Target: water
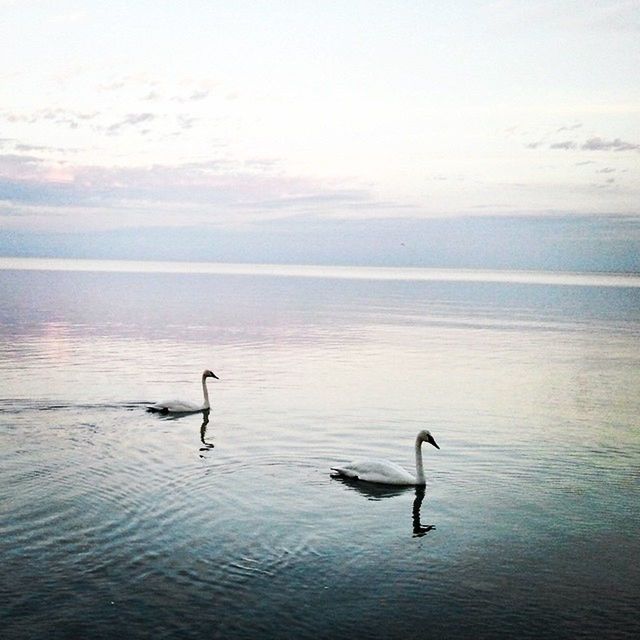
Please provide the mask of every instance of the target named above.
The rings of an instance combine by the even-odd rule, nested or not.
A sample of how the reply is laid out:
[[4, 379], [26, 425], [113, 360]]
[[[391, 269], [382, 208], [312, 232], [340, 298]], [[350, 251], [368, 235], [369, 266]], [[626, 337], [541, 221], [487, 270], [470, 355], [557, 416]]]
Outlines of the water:
[[[629, 638], [638, 636], [639, 552], [640, 285], [636, 277], [445, 272], [192, 267], [4, 261], [0, 270], [0, 630], [3, 638], [404, 638], [408, 637]], [[427, 491], [351, 485], [329, 477], [329, 466], [365, 455], [386, 457], [411, 469], [415, 434], [429, 427], [442, 449], [425, 448]], [[208, 383], [213, 406], [207, 422], [198, 414], [172, 420], [145, 413], [144, 404], [172, 396], [200, 400], [200, 373], [210, 367], [221, 379]]]

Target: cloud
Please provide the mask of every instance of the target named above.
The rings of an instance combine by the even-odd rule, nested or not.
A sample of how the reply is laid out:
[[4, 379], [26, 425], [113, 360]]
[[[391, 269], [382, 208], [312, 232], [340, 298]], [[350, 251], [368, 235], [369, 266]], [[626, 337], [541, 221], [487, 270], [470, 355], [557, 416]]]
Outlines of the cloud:
[[18, 151], [23, 152], [44, 151], [49, 150], [52, 148], [42, 145], [20, 144], [16, 144], [14, 148]]
[[594, 137], [587, 140], [581, 147], [583, 150], [596, 151], [621, 151], [640, 150], [640, 144], [636, 144], [624, 141], [619, 138], [612, 140], [606, 140], [599, 137]]
[[583, 125], [579, 123], [576, 123], [576, 124], [568, 126], [563, 126], [557, 129], [555, 133], [558, 133], [566, 131], [573, 131], [582, 127]]
[[202, 100], [206, 98], [210, 95], [210, 91], [206, 90], [202, 90], [204, 91], [195, 91], [186, 99], [189, 101], [197, 101]]
[[75, 187], [72, 182], [72, 177], [61, 163], [49, 162], [32, 155], [0, 154], [0, 202], [12, 204], [29, 204], [58, 206], [63, 205], [72, 205], [76, 200], [74, 193]]
[[70, 219], [78, 208], [93, 207], [109, 208], [115, 216], [133, 208], [152, 218], [157, 210], [166, 211], [168, 217], [189, 219], [191, 215], [227, 220], [272, 218], [297, 213], [347, 212], [354, 208], [375, 208], [378, 204], [367, 190], [348, 188], [300, 177], [283, 175], [277, 161], [261, 160], [238, 165], [225, 160], [134, 168], [125, 167], [73, 166], [68, 164], [51, 162], [33, 155], [0, 154], [0, 201], [22, 206], [35, 205], [65, 206]]
[[177, 118], [178, 125], [181, 129], [185, 130], [193, 128], [194, 124], [198, 122], [199, 118], [190, 116], [182, 115], [178, 115]]
[[[24, 143], [20, 143], [16, 139], [10, 138], [0, 138], [0, 149], [11, 149], [17, 153], [14, 157], [17, 158], [24, 157], [24, 153], [29, 154], [35, 152], [40, 152], [60, 154], [73, 153], [77, 153], [80, 149], [72, 147], [62, 147]], [[11, 155], [6, 155], [2, 157], [12, 157]], [[39, 160], [36, 158], [31, 158], [34, 160]]]
[[65, 125], [73, 129], [78, 128], [81, 122], [88, 121], [94, 119], [99, 114], [96, 112], [90, 112], [86, 113], [60, 108], [53, 109], [48, 108], [39, 110], [29, 113], [21, 113], [5, 111], [0, 112], [0, 117], [5, 119], [8, 123], [20, 123], [35, 124], [41, 122], [47, 122], [57, 124]]
[[571, 141], [564, 141], [562, 142], [552, 143], [549, 148], [552, 149], [562, 149], [566, 150], [578, 148], [575, 142]]
[[116, 92], [124, 89], [131, 88], [136, 90], [141, 88], [145, 88], [149, 91], [153, 90], [159, 85], [159, 81], [147, 73], [142, 72], [122, 76], [98, 85], [98, 90], [105, 92]]
[[[27, 155], [9, 154], [0, 154], [0, 178], [22, 180], [38, 180], [45, 179], [46, 173], [46, 167], [44, 161], [39, 157]], [[0, 192], [0, 200], [2, 197], [2, 192]]]
[[157, 118], [155, 114], [148, 112], [142, 113], [132, 113], [128, 114], [122, 119], [106, 128], [106, 132], [110, 135], [118, 134], [120, 130], [126, 127], [136, 127], [141, 124], [150, 122]]
[[243, 206], [248, 206], [255, 207], [256, 205], [263, 209], [290, 209], [301, 210], [308, 209], [310, 205], [314, 208], [321, 204], [323, 209], [326, 205], [333, 205], [337, 204], [346, 205], [356, 205], [365, 201], [370, 205], [368, 192], [361, 190], [339, 189], [332, 192], [324, 192], [297, 194], [281, 194], [278, 198], [270, 200], [264, 199], [243, 203]]
[[[45, 182], [34, 180], [7, 180], [0, 177], [0, 202], [16, 204], [39, 205], [46, 205], [57, 207], [68, 205], [73, 206], [77, 199], [74, 186], [63, 183]], [[15, 216], [19, 211], [14, 211]]]
[[77, 153], [80, 149], [69, 147], [58, 147], [43, 145], [36, 145], [23, 143], [19, 143], [14, 146], [16, 151], [28, 153], [35, 152], [62, 153], [62, 154], [69, 153]]
[[189, 77], [178, 77], [156, 76], [143, 72], [123, 76], [97, 85], [99, 91], [105, 93], [116, 93], [123, 94], [129, 99], [151, 102], [158, 102], [162, 101], [178, 103], [189, 103], [201, 101], [210, 97], [218, 83], [210, 79], [202, 78], [196, 79]]
[[[578, 149], [586, 151], [614, 151], [618, 152], [629, 151], [640, 151], [640, 144], [633, 143], [616, 138], [609, 140], [596, 136], [588, 139], [584, 142], [580, 144], [572, 140], [562, 140], [549, 143], [549, 149], [558, 150], [573, 150]], [[543, 141], [537, 141], [526, 144], [525, 147], [529, 149], [538, 149], [543, 143]]]

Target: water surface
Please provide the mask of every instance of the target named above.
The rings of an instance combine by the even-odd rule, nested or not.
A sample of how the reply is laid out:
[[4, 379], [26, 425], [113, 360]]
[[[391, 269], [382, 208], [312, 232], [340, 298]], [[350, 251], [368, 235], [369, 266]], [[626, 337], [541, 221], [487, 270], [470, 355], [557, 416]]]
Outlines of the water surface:
[[[2, 638], [269, 638], [520, 637], [635, 637], [640, 630], [635, 607], [640, 586], [638, 528], [640, 341], [640, 288], [635, 276], [392, 271], [200, 266], [195, 268], [104, 263], [5, 263], [0, 271], [0, 576]], [[358, 456], [385, 456], [411, 469], [415, 433], [429, 427], [442, 449], [426, 449], [427, 491], [359, 486], [329, 478], [329, 466]], [[145, 403], [173, 396], [199, 400], [202, 369], [211, 368], [221, 379], [211, 384], [212, 413], [173, 420], [145, 413]]]

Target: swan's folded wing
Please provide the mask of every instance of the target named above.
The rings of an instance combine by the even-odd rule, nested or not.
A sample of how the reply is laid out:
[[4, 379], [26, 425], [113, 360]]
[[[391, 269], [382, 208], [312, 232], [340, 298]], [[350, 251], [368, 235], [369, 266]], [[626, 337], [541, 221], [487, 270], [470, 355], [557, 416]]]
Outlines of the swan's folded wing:
[[202, 411], [203, 407], [191, 402], [180, 400], [170, 400], [156, 403], [148, 407], [148, 410], [156, 412], [167, 413], [184, 413]]
[[377, 483], [403, 485], [410, 485], [415, 483], [415, 478], [403, 468], [399, 465], [388, 460], [372, 459], [363, 459], [353, 461], [340, 467], [334, 467], [331, 469], [341, 476], [364, 481]]

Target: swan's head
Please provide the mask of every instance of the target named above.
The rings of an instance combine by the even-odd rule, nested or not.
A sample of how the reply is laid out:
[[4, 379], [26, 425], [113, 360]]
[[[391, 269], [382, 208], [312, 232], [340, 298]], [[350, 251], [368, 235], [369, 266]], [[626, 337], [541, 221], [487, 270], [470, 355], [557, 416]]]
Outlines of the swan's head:
[[219, 379], [213, 372], [209, 370], [205, 370], [203, 373], [203, 379], [210, 377], [217, 379]]
[[436, 442], [431, 434], [428, 430], [422, 430], [418, 435], [418, 440], [422, 442], [426, 442], [434, 446], [435, 448], [440, 449], [439, 445]]

